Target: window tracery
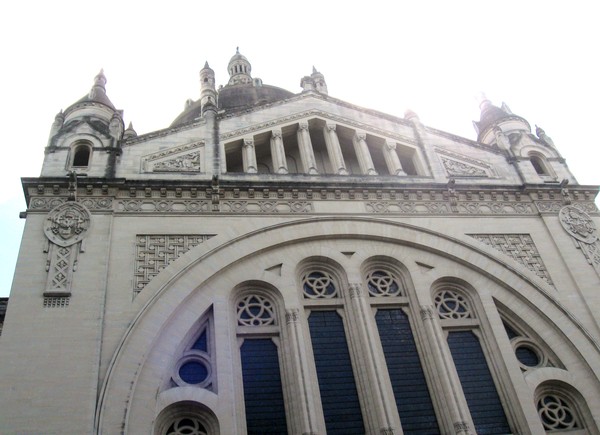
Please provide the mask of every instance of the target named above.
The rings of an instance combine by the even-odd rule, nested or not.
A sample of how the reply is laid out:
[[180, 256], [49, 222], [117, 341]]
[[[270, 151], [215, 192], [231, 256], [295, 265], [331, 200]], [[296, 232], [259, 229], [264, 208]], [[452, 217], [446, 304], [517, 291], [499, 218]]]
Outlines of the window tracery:
[[303, 276], [302, 281], [303, 293], [305, 298], [312, 299], [329, 299], [338, 297], [338, 289], [331, 274], [323, 271], [311, 271]]
[[574, 407], [566, 398], [550, 393], [545, 393], [537, 400], [537, 410], [545, 430], [551, 432], [568, 430], [580, 428], [581, 425]]
[[399, 279], [392, 273], [386, 270], [377, 269], [367, 273], [366, 280], [369, 291], [369, 296], [374, 297], [403, 296], [403, 290], [399, 283]]
[[439, 317], [442, 319], [469, 319], [474, 317], [468, 301], [465, 296], [454, 290], [444, 289], [435, 294], [434, 301]]
[[203, 424], [201, 423], [199, 419], [192, 417], [182, 417], [176, 419], [168, 428], [164, 435], [207, 435], [207, 431]]
[[275, 325], [276, 323], [274, 308], [272, 302], [265, 297], [257, 294], [250, 294], [243, 297], [237, 304], [237, 313], [238, 325], [243, 326], [260, 326]]

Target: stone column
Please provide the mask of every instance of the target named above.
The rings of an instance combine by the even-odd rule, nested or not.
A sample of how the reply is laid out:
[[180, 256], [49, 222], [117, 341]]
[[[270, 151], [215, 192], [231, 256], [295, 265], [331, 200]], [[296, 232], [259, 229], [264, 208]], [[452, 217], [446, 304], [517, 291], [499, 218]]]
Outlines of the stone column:
[[309, 127], [308, 122], [299, 122], [299, 128], [297, 132], [297, 138], [299, 147], [300, 155], [302, 161], [304, 173], [312, 175], [318, 174], [315, 157], [309, 132]]
[[250, 137], [251, 138], [243, 138], [243, 149], [242, 153], [243, 163], [243, 169], [245, 173], [257, 173], [257, 166], [255, 150], [254, 139]]
[[349, 173], [346, 168], [336, 131], [336, 124], [331, 123], [327, 123], [323, 131], [329, 157], [334, 173], [340, 175], [348, 175]]
[[363, 387], [362, 396], [366, 399], [364, 405], [368, 410], [368, 420], [376, 429], [378, 433], [395, 434], [394, 428], [400, 428], [400, 423], [396, 417], [396, 409], [394, 395], [390, 385], [386, 381], [387, 367], [383, 356], [378, 350], [379, 337], [371, 309], [361, 283], [350, 283], [348, 289], [346, 300], [350, 308], [348, 312], [349, 319], [348, 326], [351, 330], [354, 338], [351, 342], [355, 358], [359, 363], [360, 370], [359, 385]]
[[366, 133], [361, 131], [356, 131], [353, 140], [354, 149], [358, 159], [362, 174], [367, 175], [377, 175], [377, 171], [375, 170], [374, 166], [366, 140]]
[[292, 363], [292, 370], [291, 377], [295, 383], [294, 394], [294, 420], [301, 426], [294, 429], [299, 433], [306, 434], [316, 434], [320, 432], [319, 419], [315, 399], [318, 395], [308, 374], [310, 371], [307, 357], [304, 346], [305, 340], [302, 327], [300, 323], [300, 310], [296, 308], [286, 310], [286, 325], [289, 341], [287, 348], [290, 352], [290, 359]]
[[450, 418], [453, 430], [456, 435], [472, 435], [476, 433], [471, 430], [472, 425], [467, 403], [462, 392], [460, 381], [457, 377], [452, 375], [455, 371], [454, 364], [448, 349], [446, 340], [440, 326], [436, 324], [437, 319], [435, 307], [431, 306], [421, 306], [420, 312], [424, 327], [432, 358], [430, 358], [428, 363], [432, 369], [432, 372], [437, 374], [437, 381], [442, 390], [443, 403]]
[[391, 175], [407, 175], [403, 170], [402, 166], [396, 151], [396, 143], [388, 139], [387, 138], [383, 147], [383, 151], [386, 164]]
[[287, 174], [288, 171], [285, 153], [282, 137], [282, 131], [279, 129], [272, 130], [271, 143], [271, 153], [273, 165], [273, 169], [274, 173], [279, 174]]

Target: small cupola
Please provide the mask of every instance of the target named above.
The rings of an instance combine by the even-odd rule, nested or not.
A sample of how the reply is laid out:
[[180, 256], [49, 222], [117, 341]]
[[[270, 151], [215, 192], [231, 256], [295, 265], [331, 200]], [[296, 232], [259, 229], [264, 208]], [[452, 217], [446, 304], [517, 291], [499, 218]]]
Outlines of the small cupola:
[[228, 70], [230, 78], [228, 84], [228, 85], [245, 84], [252, 83], [251, 70], [251, 65], [247, 58], [239, 53], [239, 47], [236, 48], [236, 53], [230, 60], [228, 66]]

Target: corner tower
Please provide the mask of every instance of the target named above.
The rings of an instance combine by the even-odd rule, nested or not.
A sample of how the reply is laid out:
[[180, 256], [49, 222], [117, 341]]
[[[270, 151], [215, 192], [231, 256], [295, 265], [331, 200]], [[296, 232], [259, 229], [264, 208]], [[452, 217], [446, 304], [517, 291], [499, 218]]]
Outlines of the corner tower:
[[65, 176], [67, 172], [73, 171], [90, 176], [114, 176], [115, 157], [119, 153], [121, 140], [125, 129], [121, 110], [117, 110], [106, 94], [106, 77], [102, 69], [96, 76], [89, 93], [63, 111], [58, 113], [52, 126], [46, 151], [46, 156], [42, 170], [42, 176]]

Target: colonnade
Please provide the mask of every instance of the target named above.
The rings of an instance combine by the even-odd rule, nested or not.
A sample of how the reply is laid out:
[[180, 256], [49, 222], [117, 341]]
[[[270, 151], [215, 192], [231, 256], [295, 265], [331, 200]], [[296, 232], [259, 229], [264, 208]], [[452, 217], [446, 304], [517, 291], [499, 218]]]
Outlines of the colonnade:
[[[323, 135], [327, 155], [331, 168], [332, 173], [338, 175], [350, 175], [352, 171], [348, 167], [348, 163], [343, 155], [336, 123], [326, 122], [324, 126], [320, 128], [321, 132], [312, 132]], [[309, 121], [300, 121], [296, 126], [296, 135], [301, 163], [301, 173], [312, 175], [318, 175], [319, 171], [310, 133]], [[380, 151], [367, 143], [367, 133], [360, 130], [353, 130], [352, 145], [360, 171], [360, 175], [366, 175], [370, 176], [379, 175], [375, 167], [371, 153]], [[289, 170], [286, 158], [286, 151], [281, 128], [272, 128], [270, 136], [270, 150], [272, 169], [274, 174], [288, 174]], [[407, 176], [396, 150], [397, 145], [395, 141], [390, 139], [384, 139], [381, 149], [388, 174], [398, 176]], [[250, 174], [258, 173], [258, 164], [256, 154], [256, 145], [254, 136], [243, 137], [242, 148], [242, 156], [243, 172]]]

